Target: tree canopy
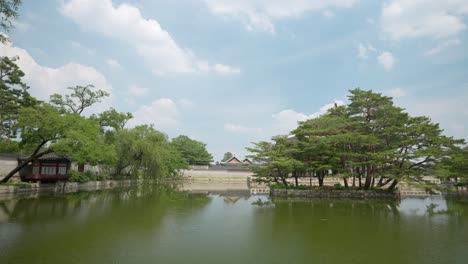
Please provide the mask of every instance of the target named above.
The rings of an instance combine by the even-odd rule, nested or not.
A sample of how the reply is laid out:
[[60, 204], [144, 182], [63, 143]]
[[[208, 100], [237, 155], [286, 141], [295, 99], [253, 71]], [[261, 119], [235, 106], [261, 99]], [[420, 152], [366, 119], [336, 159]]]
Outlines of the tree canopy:
[[[0, 29], [6, 32], [9, 32], [13, 27], [12, 20], [13, 20], [18, 17], [18, 9], [21, 4], [22, 0], [0, 0]], [[8, 37], [4, 34], [0, 33], [0, 43], [5, 43], [9, 41]]]
[[206, 149], [206, 144], [192, 139], [184, 135], [180, 135], [172, 140], [172, 143], [175, 147], [181, 154], [182, 156], [189, 165], [207, 165], [214, 160], [212, 156]]
[[16, 64], [17, 57], [10, 58], [5, 56], [0, 58], [0, 144], [8, 147], [11, 143], [11, 139], [16, 137], [17, 133], [17, 129], [15, 129], [15, 125], [18, 121], [18, 115], [21, 108], [35, 105], [37, 101], [28, 93], [28, 87], [22, 80], [24, 74]]
[[223, 157], [222, 162], [224, 162], [230, 159], [234, 156], [231, 152], [226, 152]]
[[422, 116], [412, 117], [401, 108], [394, 106], [392, 98], [370, 91], [355, 89], [350, 91], [349, 104], [345, 106], [336, 106], [320, 117], [300, 122], [297, 128], [290, 133], [295, 137], [288, 139], [284, 137], [274, 137], [271, 142], [264, 142], [254, 143], [254, 148], [246, 148], [254, 154], [250, 156], [263, 165], [253, 169], [257, 176], [272, 179], [277, 182], [279, 178], [284, 185], [288, 185], [286, 179], [290, 177], [296, 178], [305, 175], [318, 178], [319, 185], [323, 185], [323, 178], [332, 173], [336, 177], [342, 177], [347, 188], [349, 179], [353, 178], [353, 186], [357, 178], [359, 188], [365, 189], [386, 186], [391, 190], [395, 188], [397, 183], [401, 181], [422, 181], [421, 175], [432, 173], [436, 167], [441, 161], [448, 160], [454, 162], [461, 157], [453, 153], [460, 153], [460, 145], [464, 142], [444, 135], [442, 130], [427, 117]]

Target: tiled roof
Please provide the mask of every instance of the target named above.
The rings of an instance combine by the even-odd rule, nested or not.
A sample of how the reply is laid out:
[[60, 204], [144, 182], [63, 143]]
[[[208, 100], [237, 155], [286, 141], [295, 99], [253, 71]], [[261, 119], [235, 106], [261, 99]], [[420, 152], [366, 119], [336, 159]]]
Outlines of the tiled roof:
[[[66, 155], [59, 155], [54, 152], [50, 152], [36, 159], [39, 160], [66, 160], [70, 161], [70, 157], [69, 157]], [[18, 157], [19, 160], [24, 160], [30, 157], [28, 156]]]

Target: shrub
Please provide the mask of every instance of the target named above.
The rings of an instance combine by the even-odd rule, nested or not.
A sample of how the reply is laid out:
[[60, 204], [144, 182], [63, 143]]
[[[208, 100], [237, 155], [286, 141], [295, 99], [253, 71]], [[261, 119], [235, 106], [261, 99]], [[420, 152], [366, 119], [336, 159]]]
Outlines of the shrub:
[[336, 183], [335, 185], [334, 183], [334, 188], [337, 190], [343, 190], [344, 189], [344, 185], [343, 187], [340, 183]]
[[74, 171], [70, 171], [71, 176], [69, 180], [69, 181], [74, 182], [83, 183], [91, 181], [103, 181], [109, 178], [109, 176], [105, 174], [94, 174], [94, 173], [90, 171], [82, 172]]

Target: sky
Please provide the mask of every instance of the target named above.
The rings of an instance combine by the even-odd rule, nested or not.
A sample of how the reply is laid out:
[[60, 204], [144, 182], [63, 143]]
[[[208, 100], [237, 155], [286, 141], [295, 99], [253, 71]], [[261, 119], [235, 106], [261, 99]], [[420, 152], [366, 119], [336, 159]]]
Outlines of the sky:
[[98, 112], [113, 107], [119, 111], [133, 113], [134, 117], [127, 125], [152, 124], [172, 138], [182, 134], [205, 143], [217, 162], [228, 150], [241, 158], [248, 154], [245, 148], [258, 141], [270, 139], [274, 135], [287, 134], [301, 121], [318, 116], [335, 104], [346, 104], [349, 90], [359, 87], [393, 97], [396, 105], [404, 108], [412, 115], [425, 115], [441, 125], [446, 135], [468, 139], [468, 2], [464, 0], [287, 0], [122, 0], [23, 0], [14, 29], [7, 33], [12, 43], [0, 46], [0, 55], [19, 56], [18, 64], [25, 73], [25, 81], [30, 87], [30, 94], [46, 101], [52, 93], [68, 93], [66, 87], [91, 84], [110, 93], [110, 97], [90, 111]]

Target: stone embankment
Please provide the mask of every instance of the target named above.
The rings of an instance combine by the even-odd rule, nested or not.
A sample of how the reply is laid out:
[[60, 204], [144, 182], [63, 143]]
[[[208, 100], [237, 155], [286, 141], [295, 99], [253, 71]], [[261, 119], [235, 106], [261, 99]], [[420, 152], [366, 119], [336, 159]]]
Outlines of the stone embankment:
[[270, 192], [271, 197], [275, 198], [292, 199], [399, 199], [399, 192], [392, 192], [377, 190], [346, 190], [324, 189], [299, 190], [295, 189], [271, 189]]
[[[68, 182], [60, 182], [53, 184], [29, 183], [31, 184], [5, 185], [0, 185], [0, 195], [19, 194], [23, 193], [46, 192], [68, 193], [70, 192], [99, 190], [116, 188], [125, 187], [130, 187], [132, 184], [131, 180], [109, 180], [105, 181], [93, 181], [84, 183]], [[137, 182], [133, 182], [133, 184], [141, 184], [138, 180]]]

